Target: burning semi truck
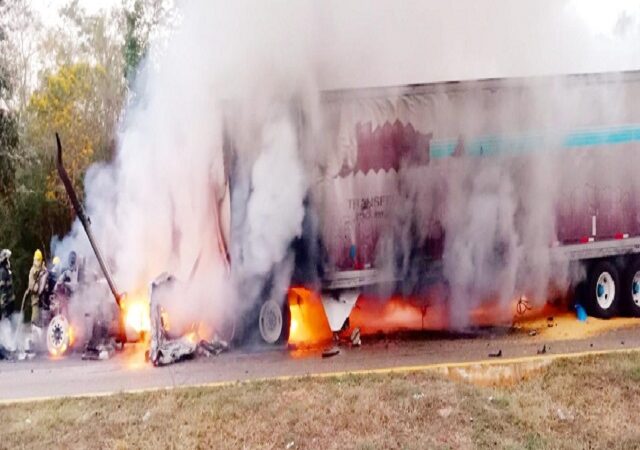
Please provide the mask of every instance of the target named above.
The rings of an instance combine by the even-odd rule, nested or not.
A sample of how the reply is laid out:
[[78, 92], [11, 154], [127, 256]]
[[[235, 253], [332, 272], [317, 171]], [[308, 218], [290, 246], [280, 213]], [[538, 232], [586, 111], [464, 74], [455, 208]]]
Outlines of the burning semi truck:
[[[343, 328], [359, 298], [368, 297], [381, 303], [398, 297], [425, 307], [440, 302], [446, 310], [445, 327], [469, 326], [473, 309], [492, 304], [496, 316], [522, 298], [540, 306], [552, 298], [581, 303], [594, 317], [640, 316], [640, 186], [635, 175], [640, 157], [640, 72], [629, 72], [526, 79], [495, 79], [328, 92], [321, 94], [324, 140], [314, 144], [324, 157], [311, 186], [302, 235], [292, 246], [296, 253], [296, 267], [291, 286], [306, 286], [320, 294], [330, 328], [335, 333]], [[267, 314], [278, 315], [276, 305], [284, 306], [280, 319], [266, 322], [281, 326], [280, 336], [286, 335], [290, 302], [274, 301]], [[263, 332], [265, 319], [260, 315], [261, 338], [271, 342], [278, 332]]]
[[[397, 297], [424, 308], [437, 303], [446, 310], [445, 327], [464, 327], [470, 323], [473, 310], [489, 304], [498, 312], [524, 297], [539, 305], [557, 296], [581, 303], [594, 316], [608, 318], [619, 314], [640, 315], [640, 182], [635, 175], [640, 157], [640, 71], [521, 79], [495, 79], [321, 92], [319, 100], [322, 136], [310, 135], [304, 108], [289, 106], [285, 112], [296, 124], [297, 147], [314, 156], [307, 161], [308, 190], [305, 197], [301, 233], [289, 245], [287, 257], [291, 270], [272, 269], [270, 277], [256, 288], [239, 271], [244, 253], [240, 235], [233, 234], [242, 224], [252, 193], [251, 162], [242, 161], [237, 150], [242, 145], [228, 132], [223, 144], [226, 185], [213, 196], [218, 223], [214, 249], [223, 258], [240, 296], [257, 297], [252, 307], [226, 327], [225, 337], [243, 341], [252, 333], [267, 343], [287, 342], [292, 327], [291, 308], [303, 305], [308, 292], [320, 297], [331, 332], [344, 331], [357, 300], [366, 297], [380, 304]], [[151, 336], [160, 332], [160, 341], [170, 342], [163, 330], [162, 308], [157, 296], [179, 280], [165, 274], [150, 284]], [[126, 336], [122, 319], [117, 334]], [[121, 296], [109, 280], [115, 300]], [[104, 263], [100, 262], [107, 279], [112, 280]]]

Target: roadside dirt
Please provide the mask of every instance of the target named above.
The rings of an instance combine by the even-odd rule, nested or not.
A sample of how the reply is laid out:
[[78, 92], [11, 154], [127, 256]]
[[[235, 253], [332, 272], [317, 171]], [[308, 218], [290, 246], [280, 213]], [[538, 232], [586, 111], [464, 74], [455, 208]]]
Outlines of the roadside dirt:
[[463, 381], [455, 381], [434, 371], [378, 375], [347, 375], [322, 378], [300, 378], [277, 381], [241, 382], [221, 387], [184, 389], [136, 394], [120, 394], [107, 397], [65, 399], [0, 406], [0, 441], [5, 448], [278, 448], [290, 449], [323, 448], [551, 448], [638, 448], [640, 444], [640, 416], [635, 413], [640, 392], [640, 351], [622, 354], [555, 361], [515, 383], [481, 386]]

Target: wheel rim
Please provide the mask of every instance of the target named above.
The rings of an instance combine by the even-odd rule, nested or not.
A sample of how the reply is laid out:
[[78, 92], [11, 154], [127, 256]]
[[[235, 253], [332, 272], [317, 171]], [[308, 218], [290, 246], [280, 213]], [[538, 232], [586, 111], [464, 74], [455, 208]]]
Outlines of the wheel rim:
[[639, 271], [634, 274], [631, 287], [632, 291], [632, 300], [635, 305], [640, 307], [640, 271]]
[[282, 333], [283, 322], [282, 309], [274, 300], [267, 300], [262, 306], [260, 311], [259, 322], [260, 333], [263, 340], [268, 343], [273, 344], [279, 339]]
[[68, 348], [70, 338], [69, 333], [69, 324], [65, 317], [61, 315], [56, 315], [51, 321], [47, 329], [47, 348], [52, 355], [61, 355], [65, 353]]
[[596, 288], [596, 299], [599, 306], [604, 310], [606, 310], [610, 308], [615, 298], [615, 284], [611, 275], [609, 272], [602, 272], [599, 276], [597, 281]]

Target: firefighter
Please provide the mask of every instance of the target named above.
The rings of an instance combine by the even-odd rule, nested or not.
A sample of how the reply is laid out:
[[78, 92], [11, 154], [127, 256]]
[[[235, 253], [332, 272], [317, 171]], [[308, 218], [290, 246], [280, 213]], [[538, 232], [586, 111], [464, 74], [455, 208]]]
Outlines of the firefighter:
[[40, 321], [41, 317], [40, 310], [42, 306], [42, 301], [47, 282], [48, 274], [45, 264], [44, 264], [42, 252], [39, 249], [34, 252], [33, 264], [30, 270], [29, 275], [28, 287], [25, 295], [29, 297], [32, 309], [31, 318], [32, 325], [40, 326]]
[[12, 283], [12, 274], [10, 268], [10, 263], [11, 251], [7, 249], [0, 250], [0, 320], [10, 316], [13, 311], [14, 305], [14, 295]]
[[56, 286], [60, 285], [64, 287], [65, 294], [69, 297], [77, 290], [79, 282], [79, 271], [77, 259], [77, 255], [75, 251], [70, 251], [68, 259], [68, 265], [60, 274], [58, 278]]

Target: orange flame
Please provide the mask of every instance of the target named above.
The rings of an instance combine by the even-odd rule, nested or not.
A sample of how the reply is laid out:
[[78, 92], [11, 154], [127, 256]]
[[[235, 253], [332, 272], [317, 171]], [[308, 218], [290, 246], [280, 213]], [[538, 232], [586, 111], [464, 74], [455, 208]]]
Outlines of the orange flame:
[[131, 297], [126, 297], [122, 305], [123, 312], [125, 315], [125, 327], [132, 330], [138, 334], [150, 332], [150, 310], [149, 301], [145, 298], [141, 296], [133, 296]]
[[59, 350], [54, 348], [50, 349], [50, 355], [55, 359], [64, 355], [67, 349], [67, 345], [63, 345]]
[[360, 328], [362, 334], [389, 333], [401, 330], [419, 330], [427, 328], [438, 328], [442, 326], [442, 318], [441, 313], [433, 314], [431, 310], [427, 319], [427, 308], [422, 308], [409, 299], [401, 297], [393, 297], [387, 300], [379, 300], [361, 296], [350, 316], [350, 326]]
[[196, 330], [194, 330], [185, 335], [185, 339], [191, 343], [194, 344], [197, 342], [198, 342], [198, 334]]
[[76, 339], [76, 333], [74, 327], [70, 325], [69, 328], [69, 345], [71, 348], [74, 344]]
[[[350, 328], [359, 328], [363, 336], [381, 333], [392, 333], [400, 331], [438, 331], [450, 329], [450, 313], [442, 291], [436, 288], [423, 297], [408, 297], [396, 296], [386, 299], [382, 299], [361, 295], [349, 317]], [[291, 288], [289, 292], [289, 301], [291, 316], [289, 343], [295, 346], [316, 344], [328, 341], [332, 336], [319, 294], [304, 288]], [[516, 300], [506, 305], [496, 301], [489, 301], [469, 311], [469, 323], [478, 326], [505, 325], [510, 324], [516, 316]]]
[[292, 345], [309, 345], [327, 341], [332, 338], [332, 333], [325, 315], [322, 303], [318, 294], [310, 290], [303, 288], [290, 288], [288, 297], [291, 315], [291, 320], [289, 338], [288, 342]]

